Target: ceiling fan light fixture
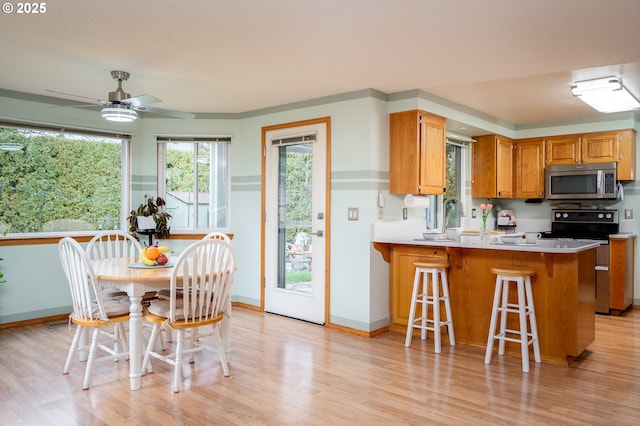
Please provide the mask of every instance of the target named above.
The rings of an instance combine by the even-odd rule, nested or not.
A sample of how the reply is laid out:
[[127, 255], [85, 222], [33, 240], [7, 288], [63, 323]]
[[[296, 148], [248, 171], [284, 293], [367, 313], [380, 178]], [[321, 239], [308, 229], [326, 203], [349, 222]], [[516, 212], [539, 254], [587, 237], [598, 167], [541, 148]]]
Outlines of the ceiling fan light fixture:
[[112, 105], [113, 106], [106, 107], [101, 110], [102, 117], [109, 121], [120, 122], [132, 122], [138, 118], [138, 115], [136, 111], [128, 108], [128, 107], [116, 104]]
[[631, 93], [626, 88], [622, 83], [621, 79], [617, 77], [607, 77], [603, 78], [575, 82], [571, 87], [572, 94], [596, 110], [606, 113], [627, 111], [640, 108], [640, 101]]

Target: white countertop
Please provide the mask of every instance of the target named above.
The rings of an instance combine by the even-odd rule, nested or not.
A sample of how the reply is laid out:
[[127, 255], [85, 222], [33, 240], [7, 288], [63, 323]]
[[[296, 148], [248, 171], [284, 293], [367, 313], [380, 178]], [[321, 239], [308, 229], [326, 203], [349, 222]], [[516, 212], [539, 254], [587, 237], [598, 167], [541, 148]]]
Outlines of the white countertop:
[[571, 240], [559, 240], [547, 239], [539, 240], [534, 244], [504, 244], [495, 238], [491, 238], [489, 242], [471, 241], [425, 240], [418, 236], [414, 238], [395, 238], [383, 237], [373, 239], [373, 242], [380, 243], [440, 247], [466, 248], [477, 249], [519, 251], [549, 253], [576, 253], [588, 250], [599, 246], [598, 242], [579, 241]]
[[609, 238], [612, 239], [627, 239], [632, 238], [638, 236], [634, 233], [630, 232], [621, 232], [621, 233], [609, 235]]

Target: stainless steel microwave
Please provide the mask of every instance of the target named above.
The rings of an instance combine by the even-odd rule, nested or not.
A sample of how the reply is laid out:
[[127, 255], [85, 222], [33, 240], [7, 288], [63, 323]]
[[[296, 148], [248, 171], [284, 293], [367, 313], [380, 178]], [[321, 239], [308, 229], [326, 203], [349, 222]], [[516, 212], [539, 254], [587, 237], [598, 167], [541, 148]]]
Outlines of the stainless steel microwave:
[[607, 162], [605, 163], [579, 164], [547, 166], [545, 174], [546, 176], [546, 198], [558, 200], [599, 199], [617, 199], [617, 187], [616, 162]]

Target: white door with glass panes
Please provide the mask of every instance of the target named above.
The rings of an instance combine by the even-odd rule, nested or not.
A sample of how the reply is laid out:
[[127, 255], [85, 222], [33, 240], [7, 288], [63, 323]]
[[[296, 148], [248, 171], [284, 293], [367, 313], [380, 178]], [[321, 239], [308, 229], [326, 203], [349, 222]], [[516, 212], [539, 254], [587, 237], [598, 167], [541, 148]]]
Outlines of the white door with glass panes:
[[326, 162], [327, 124], [322, 122], [301, 126], [280, 128], [266, 132], [264, 137], [265, 173], [265, 189], [264, 193], [265, 219], [264, 310], [269, 312], [320, 324], [325, 324], [325, 258], [327, 221], [326, 216]]

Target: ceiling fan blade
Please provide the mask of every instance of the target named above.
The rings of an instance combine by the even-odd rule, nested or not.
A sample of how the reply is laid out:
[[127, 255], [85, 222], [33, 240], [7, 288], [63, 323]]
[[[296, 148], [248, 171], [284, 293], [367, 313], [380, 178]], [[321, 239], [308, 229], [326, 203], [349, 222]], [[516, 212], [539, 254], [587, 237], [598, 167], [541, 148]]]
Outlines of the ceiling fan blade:
[[138, 107], [134, 107], [135, 111], [145, 112], [175, 117], [177, 118], [190, 119], [195, 118], [196, 114], [170, 110], [157, 108], [153, 107], [142, 106]]
[[144, 94], [146, 95], [142, 95], [124, 99], [119, 102], [124, 103], [130, 104], [135, 107], [137, 107], [148, 104], [161, 102], [161, 100], [153, 96]]
[[100, 108], [105, 106], [102, 104], [91, 103], [93, 104], [85, 104], [65, 105], [57, 105], [49, 107], [50, 108]]
[[67, 96], [70, 96], [78, 98], [88, 99], [97, 103], [101, 105], [108, 103], [109, 102], [101, 99], [100, 99], [78, 95], [62, 92], [46, 89], [44, 90], [51, 93]]

